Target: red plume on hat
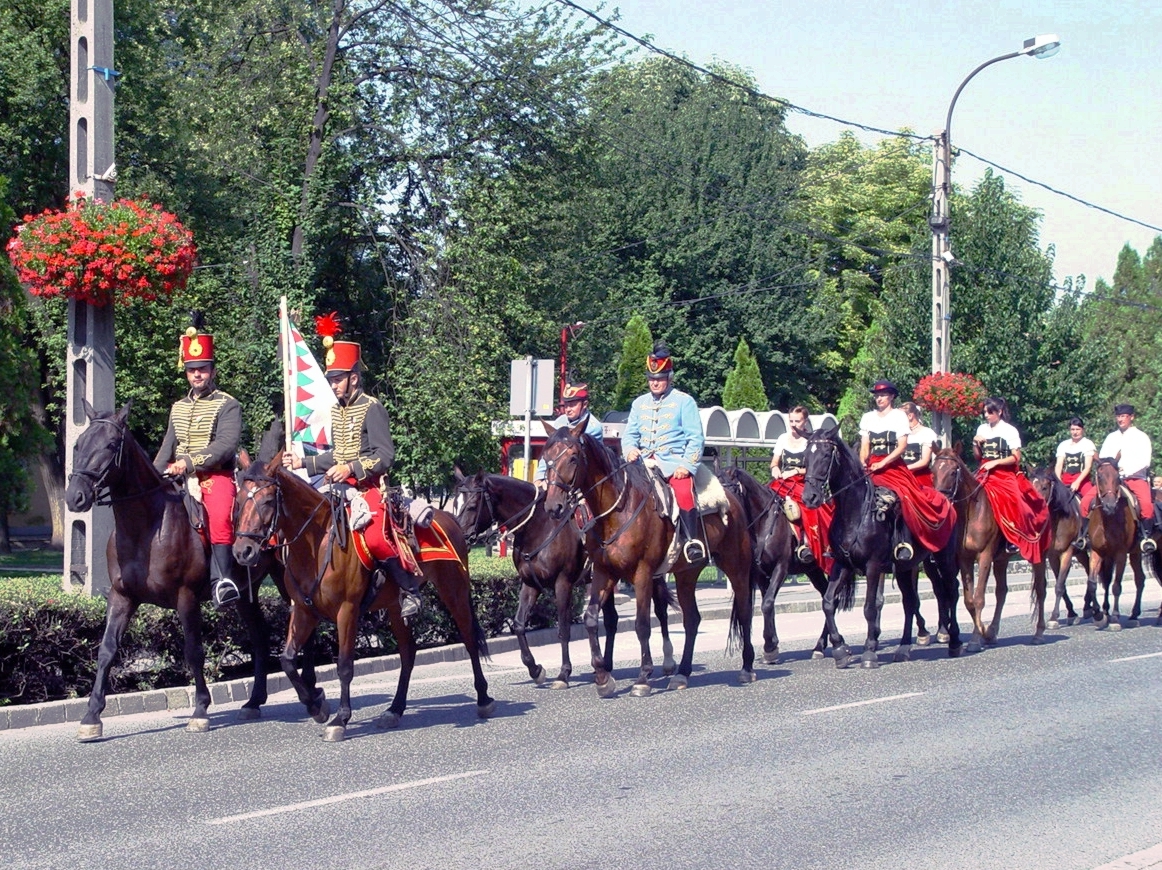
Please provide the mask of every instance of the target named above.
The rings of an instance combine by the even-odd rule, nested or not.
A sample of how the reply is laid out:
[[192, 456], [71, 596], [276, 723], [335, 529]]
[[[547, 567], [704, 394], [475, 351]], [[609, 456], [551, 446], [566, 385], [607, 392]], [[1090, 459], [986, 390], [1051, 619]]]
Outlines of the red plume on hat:
[[[315, 319], [316, 330], [317, 334], [325, 338], [331, 338], [333, 342], [335, 336], [342, 332], [342, 328], [336, 310], [328, 314], [316, 316]], [[324, 346], [329, 346], [325, 341]]]
[[337, 311], [315, 317], [316, 331], [323, 338], [322, 343], [325, 350], [325, 374], [350, 372], [358, 369], [361, 362], [361, 347], [359, 343], [346, 341], [336, 341], [334, 337], [342, 331]]

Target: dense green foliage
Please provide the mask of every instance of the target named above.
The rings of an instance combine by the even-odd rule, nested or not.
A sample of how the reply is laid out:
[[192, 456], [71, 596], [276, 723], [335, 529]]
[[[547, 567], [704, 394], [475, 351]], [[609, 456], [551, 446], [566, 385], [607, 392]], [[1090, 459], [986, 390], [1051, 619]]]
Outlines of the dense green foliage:
[[727, 375], [723, 391], [722, 406], [727, 410], [749, 408], [759, 412], [769, 410], [767, 398], [757, 360], [744, 339], [740, 338], [734, 354], [734, 366]]

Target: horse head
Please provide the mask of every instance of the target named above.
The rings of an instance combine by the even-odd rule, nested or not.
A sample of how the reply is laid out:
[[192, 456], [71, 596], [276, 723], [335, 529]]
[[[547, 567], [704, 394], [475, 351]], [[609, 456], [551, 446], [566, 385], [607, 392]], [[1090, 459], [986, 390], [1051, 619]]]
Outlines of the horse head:
[[844, 452], [850, 452], [840, 437], [838, 427], [816, 429], [808, 435], [803, 495], [803, 505], [813, 509], [818, 508], [831, 499], [834, 490], [839, 482], [838, 477], [843, 468]]
[[542, 452], [542, 458], [545, 464], [548, 488], [545, 503], [545, 509], [553, 519], [559, 520], [573, 509], [571, 494], [583, 486], [588, 474], [587, 441], [592, 441], [583, 433], [586, 422], [583, 418], [576, 426], [555, 428], [546, 423], [546, 428], [552, 431]]
[[1035, 467], [1028, 473], [1028, 478], [1033, 486], [1046, 502], [1052, 511], [1058, 514], [1070, 514], [1072, 494], [1068, 487], [1059, 480], [1053, 470], [1048, 467]]
[[490, 529], [496, 521], [494, 499], [489, 486], [488, 476], [485, 471], [481, 470], [471, 477], [465, 476], [457, 467], [454, 472], [455, 484], [455, 493], [453, 499], [453, 514], [456, 521], [469, 539], [482, 535]]
[[246, 469], [237, 486], [233, 516], [235, 529], [234, 556], [240, 565], [251, 567], [257, 563], [263, 550], [267, 548], [276, 534], [283, 513], [282, 492], [278, 475], [282, 473], [282, 450], [264, 465], [256, 462]]
[[963, 491], [972, 475], [962, 459], [958, 448], [943, 448], [935, 454], [932, 465], [933, 487], [951, 500], [963, 500]]
[[120, 473], [124, 456], [126, 439], [130, 437], [127, 422], [131, 403], [127, 403], [116, 413], [98, 414], [87, 401], [82, 400], [85, 414], [89, 424], [77, 440], [73, 450], [73, 466], [66, 489], [66, 503], [72, 512], [83, 512], [92, 507], [102, 489], [115, 481]]
[[1121, 477], [1115, 460], [1107, 457], [1099, 460], [1095, 472], [1095, 483], [1102, 513], [1108, 516], [1113, 515], [1118, 508], [1123, 495], [1121, 488]]

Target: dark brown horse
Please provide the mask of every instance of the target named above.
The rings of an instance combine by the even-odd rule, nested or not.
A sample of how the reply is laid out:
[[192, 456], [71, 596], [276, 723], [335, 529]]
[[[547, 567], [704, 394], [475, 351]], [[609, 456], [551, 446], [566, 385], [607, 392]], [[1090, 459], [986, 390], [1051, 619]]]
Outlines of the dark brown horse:
[[[1076, 545], [1081, 527], [1081, 520], [1077, 502], [1070, 488], [1059, 480], [1053, 470], [1047, 467], [1033, 469], [1029, 477], [1031, 483], [1049, 506], [1052, 529], [1051, 545], [1047, 553], [1047, 562], [1056, 579], [1054, 604], [1047, 622], [1048, 629], [1057, 629], [1061, 626], [1060, 611], [1063, 602], [1066, 609], [1066, 624], [1071, 625], [1080, 620], [1067, 593], [1067, 579], [1075, 556], [1082, 567], [1086, 566], [1084, 550], [1079, 550]], [[1086, 609], [1090, 609], [1090, 602], [1087, 598]]]
[[[110, 579], [105, 632], [99, 649], [94, 684], [77, 736], [83, 741], [98, 740], [103, 732], [101, 714], [105, 708], [109, 674], [126, 627], [142, 602], [176, 611], [183, 628], [185, 661], [195, 683], [195, 705], [186, 730], [202, 733], [210, 728], [207, 712], [211, 699], [205, 680], [200, 604], [210, 599], [209, 546], [189, 518], [181, 485], [161, 475], [128, 427], [129, 403], [116, 413], [98, 415], [86, 401], [84, 408], [90, 424], [74, 446], [74, 465], [66, 491], [66, 501], [71, 510], [82, 513], [95, 504], [110, 504], [115, 523], [105, 551]], [[281, 569], [269, 556], [256, 563], [249, 572], [235, 572], [242, 593], [236, 606], [249, 631], [254, 667], [254, 686], [238, 717], [245, 719], [257, 718], [267, 698], [266, 665], [270, 634], [256, 599], [257, 587], [269, 572], [280, 582]]]
[[834, 558], [823, 606], [836, 667], [845, 668], [853, 663], [853, 655], [835, 626], [835, 613], [839, 605], [853, 595], [857, 571], [867, 578], [864, 611], [868, 631], [861, 659], [862, 668], [877, 668], [883, 597], [884, 574], [891, 568], [900, 589], [905, 618], [904, 628], [894, 661], [910, 661], [913, 623], [919, 609], [918, 566], [932, 555], [934, 568], [933, 583], [939, 610], [938, 623], [949, 630], [948, 655], [959, 656], [962, 648], [955, 611], [956, 601], [954, 552], [952, 540], [938, 553], [930, 554], [917, 545], [911, 559], [896, 559], [892, 551], [893, 517], [880, 518], [875, 510], [876, 489], [859, 458], [842, 439], [837, 428], [815, 430], [808, 437], [803, 504], [815, 508], [832, 499], [836, 504], [829, 532], [829, 545]]
[[[239, 486], [234, 511], [236, 534], [234, 553], [241, 565], [255, 564], [273, 539], [282, 547], [285, 585], [292, 602], [286, 642], [280, 661], [299, 698], [316, 721], [325, 722], [329, 710], [322, 689], [313, 689], [300, 677], [294, 660], [322, 618], [336, 623], [338, 639], [337, 669], [341, 692], [338, 711], [326, 729], [324, 739], [335, 742], [343, 740], [351, 715], [350, 684], [354, 674], [354, 655], [358, 624], [361, 613], [385, 609], [399, 648], [401, 667], [396, 692], [389, 710], [376, 721], [382, 727], [396, 727], [406, 707], [408, 688], [417, 650], [412, 632], [402, 617], [398, 586], [388, 577], [381, 588], [371, 593], [371, 572], [360, 562], [353, 535], [346, 526], [345, 506], [316, 491], [311, 485], [283, 468], [281, 451], [264, 466], [256, 463], [246, 469]], [[471, 659], [479, 717], [490, 717], [495, 709], [479, 659], [487, 653], [485, 640], [473, 609], [467, 565], [467, 546], [462, 531], [450, 514], [437, 510], [432, 521], [444, 531], [454, 547], [459, 560], [423, 561], [423, 582], [430, 582], [453, 617]]]
[[[529, 615], [540, 594], [552, 589], [557, 607], [558, 636], [561, 648], [561, 668], [550, 688], [568, 689], [572, 668], [569, 650], [572, 625], [572, 600], [574, 587], [589, 575], [588, 560], [578, 527], [570, 517], [554, 521], [544, 510], [543, 497], [535, 485], [511, 476], [479, 472], [470, 478], [455, 469], [456, 490], [453, 504], [456, 518], [470, 541], [500, 526], [513, 536], [512, 559], [522, 585], [514, 625], [523, 663], [538, 686], [547, 681], [544, 667], [536, 662], [526, 638]], [[666, 614], [667, 590], [663, 582], [655, 586], [655, 605], [664, 639], [667, 673], [672, 673], [674, 668]], [[615, 601], [609, 596], [603, 607], [606, 640], [604, 660], [607, 671], [612, 669], [614, 640], [618, 619]]]
[[[1119, 602], [1127, 556], [1130, 562], [1136, 588], [1135, 601], [1129, 618], [1131, 626], [1136, 625], [1141, 612], [1141, 601], [1144, 589], [1144, 576], [1140, 551], [1137, 545], [1137, 522], [1134, 508], [1122, 484], [1116, 461], [1107, 458], [1098, 460], [1095, 470], [1095, 494], [1090, 512], [1088, 533], [1090, 542], [1086, 600], [1094, 598], [1094, 627], [1118, 630], [1122, 629]], [[1096, 585], [1100, 581], [1104, 591], [1104, 601], [1099, 609], [1096, 602]], [[1109, 609], [1111, 586], [1113, 590], [1113, 609]]]
[[[815, 561], [801, 562], [795, 555], [795, 540], [790, 521], [784, 513], [782, 499], [742, 468], [731, 467], [723, 470], [718, 475], [724, 487], [738, 498], [744, 509], [752, 548], [751, 586], [760, 591], [764, 628], [763, 662], [767, 664], [779, 664], [779, 643], [775, 622], [775, 608], [776, 596], [790, 573], [803, 573], [822, 597], [827, 591], [827, 575]], [[826, 647], [828, 631], [826, 621], [813, 651], [813, 658], [823, 658]], [[839, 604], [841, 610], [849, 609], [853, 602], [849, 599]]]
[[[1007, 571], [1011, 556], [1006, 546], [1006, 539], [995, 517], [986, 491], [964, 462], [955, 448], [945, 448], [937, 452], [933, 462], [933, 477], [935, 488], [944, 493], [953, 503], [957, 513], [957, 526], [954, 536], [965, 605], [973, 620], [974, 630], [968, 645], [969, 652], [978, 652], [983, 644], [995, 645], [1008, 590]], [[1031, 565], [1033, 579], [1030, 596], [1034, 612], [1034, 627], [1033, 644], [1042, 644], [1044, 639], [1045, 564]], [[986, 593], [990, 570], [995, 577], [995, 605], [992, 621], [985, 627], [983, 620]]]
[[[557, 521], [571, 514], [579, 501], [584, 499], [593, 517], [592, 531], [584, 540], [593, 565], [590, 601], [585, 615], [598, 694], [606, 698], [616, 692], [616, 683], [600, 652], [597, 636], [598, 612], [613, 594], [618, 579], [633, 583], [636, 603], [635, 627], [641, 647], [641, 667], [630, 694], [648, 696], [653, 665], [649, 647], [654, 578], [666, 572], [675, 531], [671, 519], [660, 514], [650, 473], [641, 462], [623, 463], [608, 449], [584, 433], [584, 421], [571, 429], [563, 427], [554, 431], [543, 450], [549, 488], [545, 507]], [[730, 635], [741, 639], [743, 665], [738, 677], [740, 683], [754, 682], [754, 651], [751, 639], [753, 601], [750, 589], [751, 549], [742, 507], [734, 496], [727, 493], [729, 512], [725, 521], [716, 513], [703, 516], [706, 541], [721, 570], [727, 575], [734, 593]], [[684, 650], [677, 671], [669, 681], [669, 688], [682, 689], [688, 685], [700, 617], [695, 596], [697, 578], [707, 563], [706, 559], [690, 565], [681, 554], [668, 570], [674, 573], [685, 633]]]

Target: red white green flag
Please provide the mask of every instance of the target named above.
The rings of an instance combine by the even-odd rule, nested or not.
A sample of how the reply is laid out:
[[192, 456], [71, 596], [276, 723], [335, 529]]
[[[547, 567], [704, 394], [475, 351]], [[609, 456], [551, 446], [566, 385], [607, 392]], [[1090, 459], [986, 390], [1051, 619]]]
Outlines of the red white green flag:
[[337, 404], [335, 397], [310, 349], [290, 317], [284, 296], [280, 303], [280, 353], [284, 369], [284, 403], [287, 441], [292, 449], [301, 456], [315, 454], [331, 448], [330, 434], [331, 408]]

